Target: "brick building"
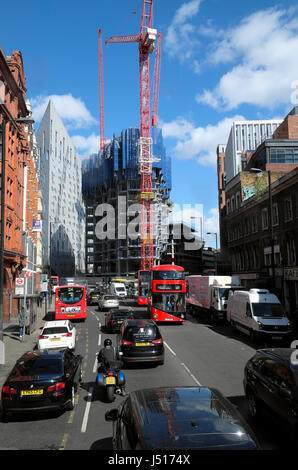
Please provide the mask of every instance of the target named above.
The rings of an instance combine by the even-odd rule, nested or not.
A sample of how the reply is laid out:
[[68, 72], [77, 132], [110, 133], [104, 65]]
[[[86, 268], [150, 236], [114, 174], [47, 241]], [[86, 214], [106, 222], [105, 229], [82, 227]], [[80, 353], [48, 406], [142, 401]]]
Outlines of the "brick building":
[[29, 149], [27, 139], [22, 126], [16, 119], [27, 116], [28, 112], [25, 101], [26, 88], [22, 56], [21, 51], [13, 51], [12, 56], [6, 56], [0, 46], [0, 122], [1, 162], [5, 159], [5, 165], [3, 169], [1, 164], [1, 179], [4, 183], [3, 191], [4, 197], [1, 202], [1, 207], [4, 203], [4, 215], [3, 219], [4, 230], [3, 234], [4, 254], [3, 322], [9, 321], [10, 317], [17, 315], [17, 303], [13, 299], [15, 278], [22, 270], [26, 262], [23, 247], [23, 211], [24, 189], [24, 168]]

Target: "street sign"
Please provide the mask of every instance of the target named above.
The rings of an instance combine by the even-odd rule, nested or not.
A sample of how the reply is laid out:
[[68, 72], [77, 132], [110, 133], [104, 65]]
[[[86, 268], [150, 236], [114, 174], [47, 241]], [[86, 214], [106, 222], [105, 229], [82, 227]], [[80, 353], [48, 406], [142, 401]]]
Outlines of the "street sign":
[[24, 278], [16, 278], [16, 286], [24, 286]]
[[46, 280], [45, 282], [43, 282], [41, 283], [40, 292], [47, 292], [48, 290], [48, 284]]

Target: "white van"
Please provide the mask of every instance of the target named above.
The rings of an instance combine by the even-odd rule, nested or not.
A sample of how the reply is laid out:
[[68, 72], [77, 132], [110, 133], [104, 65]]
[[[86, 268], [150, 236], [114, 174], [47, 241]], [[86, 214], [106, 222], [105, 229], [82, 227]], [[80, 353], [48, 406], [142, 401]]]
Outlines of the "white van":
[[229, 297], [227, 308], [227, 321], [235, 328], [250, 336], [251, 340], [255, 343], [259, 338], [266, 339], [282, 340], [288, 337], [292, 332], [292, 327], [290, 321], [286, 316], [283, 308], [279, 300], [276, 296], [265, 289], [251, 289], [248, 291], [235, 291], [233, 295]]
[[113, 282], [111, 286], [111, 293], [116, 295], [117, 297], [122, 298], [126, 298], [127, 296], [127, 291], [124, 283], [121, 283]]

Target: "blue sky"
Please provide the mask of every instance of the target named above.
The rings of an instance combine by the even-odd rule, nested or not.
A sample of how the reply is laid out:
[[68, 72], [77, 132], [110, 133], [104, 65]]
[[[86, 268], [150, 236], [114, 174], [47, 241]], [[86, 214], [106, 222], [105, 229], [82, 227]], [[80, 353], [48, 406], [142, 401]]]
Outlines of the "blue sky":
[[[283, 117], [293, 108], [293, 82], [298, 81], [298, 8], [294, 0], [273, 3], [268, 0], [252, 0], [244, 3], [234, 0], [154, 0], [154, 27], [163, 34], [159, 102], [159, 120], [168, 154], [172, 156], [173, 202], [178, 205], [189, 204], [204, 204], [204, 232], [218, 230], [217, 199], [216, 146], [226, 142], [231, 124], [236, 119], [266, 119]], [[135, 34], [139, 32], [142, 7], [142, 0], [86, 0], [82, 2], [75, 0], [33, 0], [26, 2], [15, 0], [13, 4], [14, 16], [8, 1], [1, 5], [1, 17], [8, 20], [1, 23], [0, 44], [7, 56], [16, 48], [22, 51], [26, 76], [27, 96], [32, 103], [37, 128], [49, 98], [51, 96], [81, 156], [95, 151], [99, 144], [98, 37], [98, 28], [102, 28], [104, 41], [112, 35]], [[109, 138], [120, 133], [123, 128], [139, 126], [139, 85], [137, 44], [103, 45], [104, 63], [105, 137]], [[207, 244], [214, 246], [214, 237], [204, 235]]]

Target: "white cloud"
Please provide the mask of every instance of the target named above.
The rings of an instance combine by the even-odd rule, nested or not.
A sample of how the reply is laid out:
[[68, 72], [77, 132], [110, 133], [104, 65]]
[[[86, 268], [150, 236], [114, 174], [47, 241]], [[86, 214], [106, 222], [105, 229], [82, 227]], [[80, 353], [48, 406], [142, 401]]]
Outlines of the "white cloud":
[[[165, 49], [171, 57], [179, 58], [180, 62], [192, 58], [200, 43], [198, 39], [195, 35], [196, 30], [196, 26], [192, 24], [189, 20], [192, 20], [194, 16], [198, 13], [200, 5], [202, 0], [194, 0], [182, 4], [175, 13], [172, 21], [167, 31], [165, 38]], [[193, 69], [197, 74], [200, 69], [197, 61], [195, 61], [193, 65]]]
[[57, 111], [67, 128], [70, 129], [86, 128], [97, 123], [96, 119], [94, 119], [86, 107], [84, 102], [79, 98], [75, 98], [70, 94], [65, 95], [52, 95], [44, 96], [42, 95], [35, 98], [31, 98], [30, 100], [32, 107], [33, 116], [36, 122], [40, 122], [43, 116], [50, 99], [52, 101]]
[[[204, 238], [206, 242], [206, 246], [213, 244], [215, 245], [216, 239], [215, 240], [215, 235], [207, 235], [207, 232], [210, 232], [211, 234], [215, 233], [219, 234], [219, 213], [218, 208], [211, 208], [208, 213], [208, 217], [204, 217], [203, 228]], [[219, 243], [219, 236], [218, 238], [218, 245]]]
[[75, 135], [71, 137], [72, 140], [82, 158], [87, 158], [92, 154], [99, 153], [100, 143], [99, 135], [96, 135], [93, 133], [87, 137], [80, 135]]
[[196, 127], [190, 122], [183, 118], [179, 118], [169, 123], [161, 122], [161, 125], [164, 138], [174, 138], [178, 140], [173, 151], [175, 157], [187, 160], [196, 158], [199, 164], [206, 166], [216, 166], [216, 149], [218, 144], [223, 144], [227, 142], [232, 123], [237, 120], [244, 120], [244, 116], [236, 115], [236, 116], [225, 118], [214, 125], [208, 125], [204, 127]]
[[256, 12], [242, 20], [238, 26], [226, 31], [225, 38], [214, 42], [208, 54], [208, 64], [218, 65], [223, 64], [227, 65], [231, 64], [231, 68], [222, 76], [213, 90], [205, 90], [196, 97], [197, 101], [215, 108], [221, 107], [227, 110], [235, 109], [244, 103], [264, 107], [271, 109], [280, 104], [290, 104], [291, 96], [291, 83], [298, 78], [298, 62], [295, 58], [298, 50], [298, 18], [292, 16], [297, 10], [282, 10], [275, 7]]

